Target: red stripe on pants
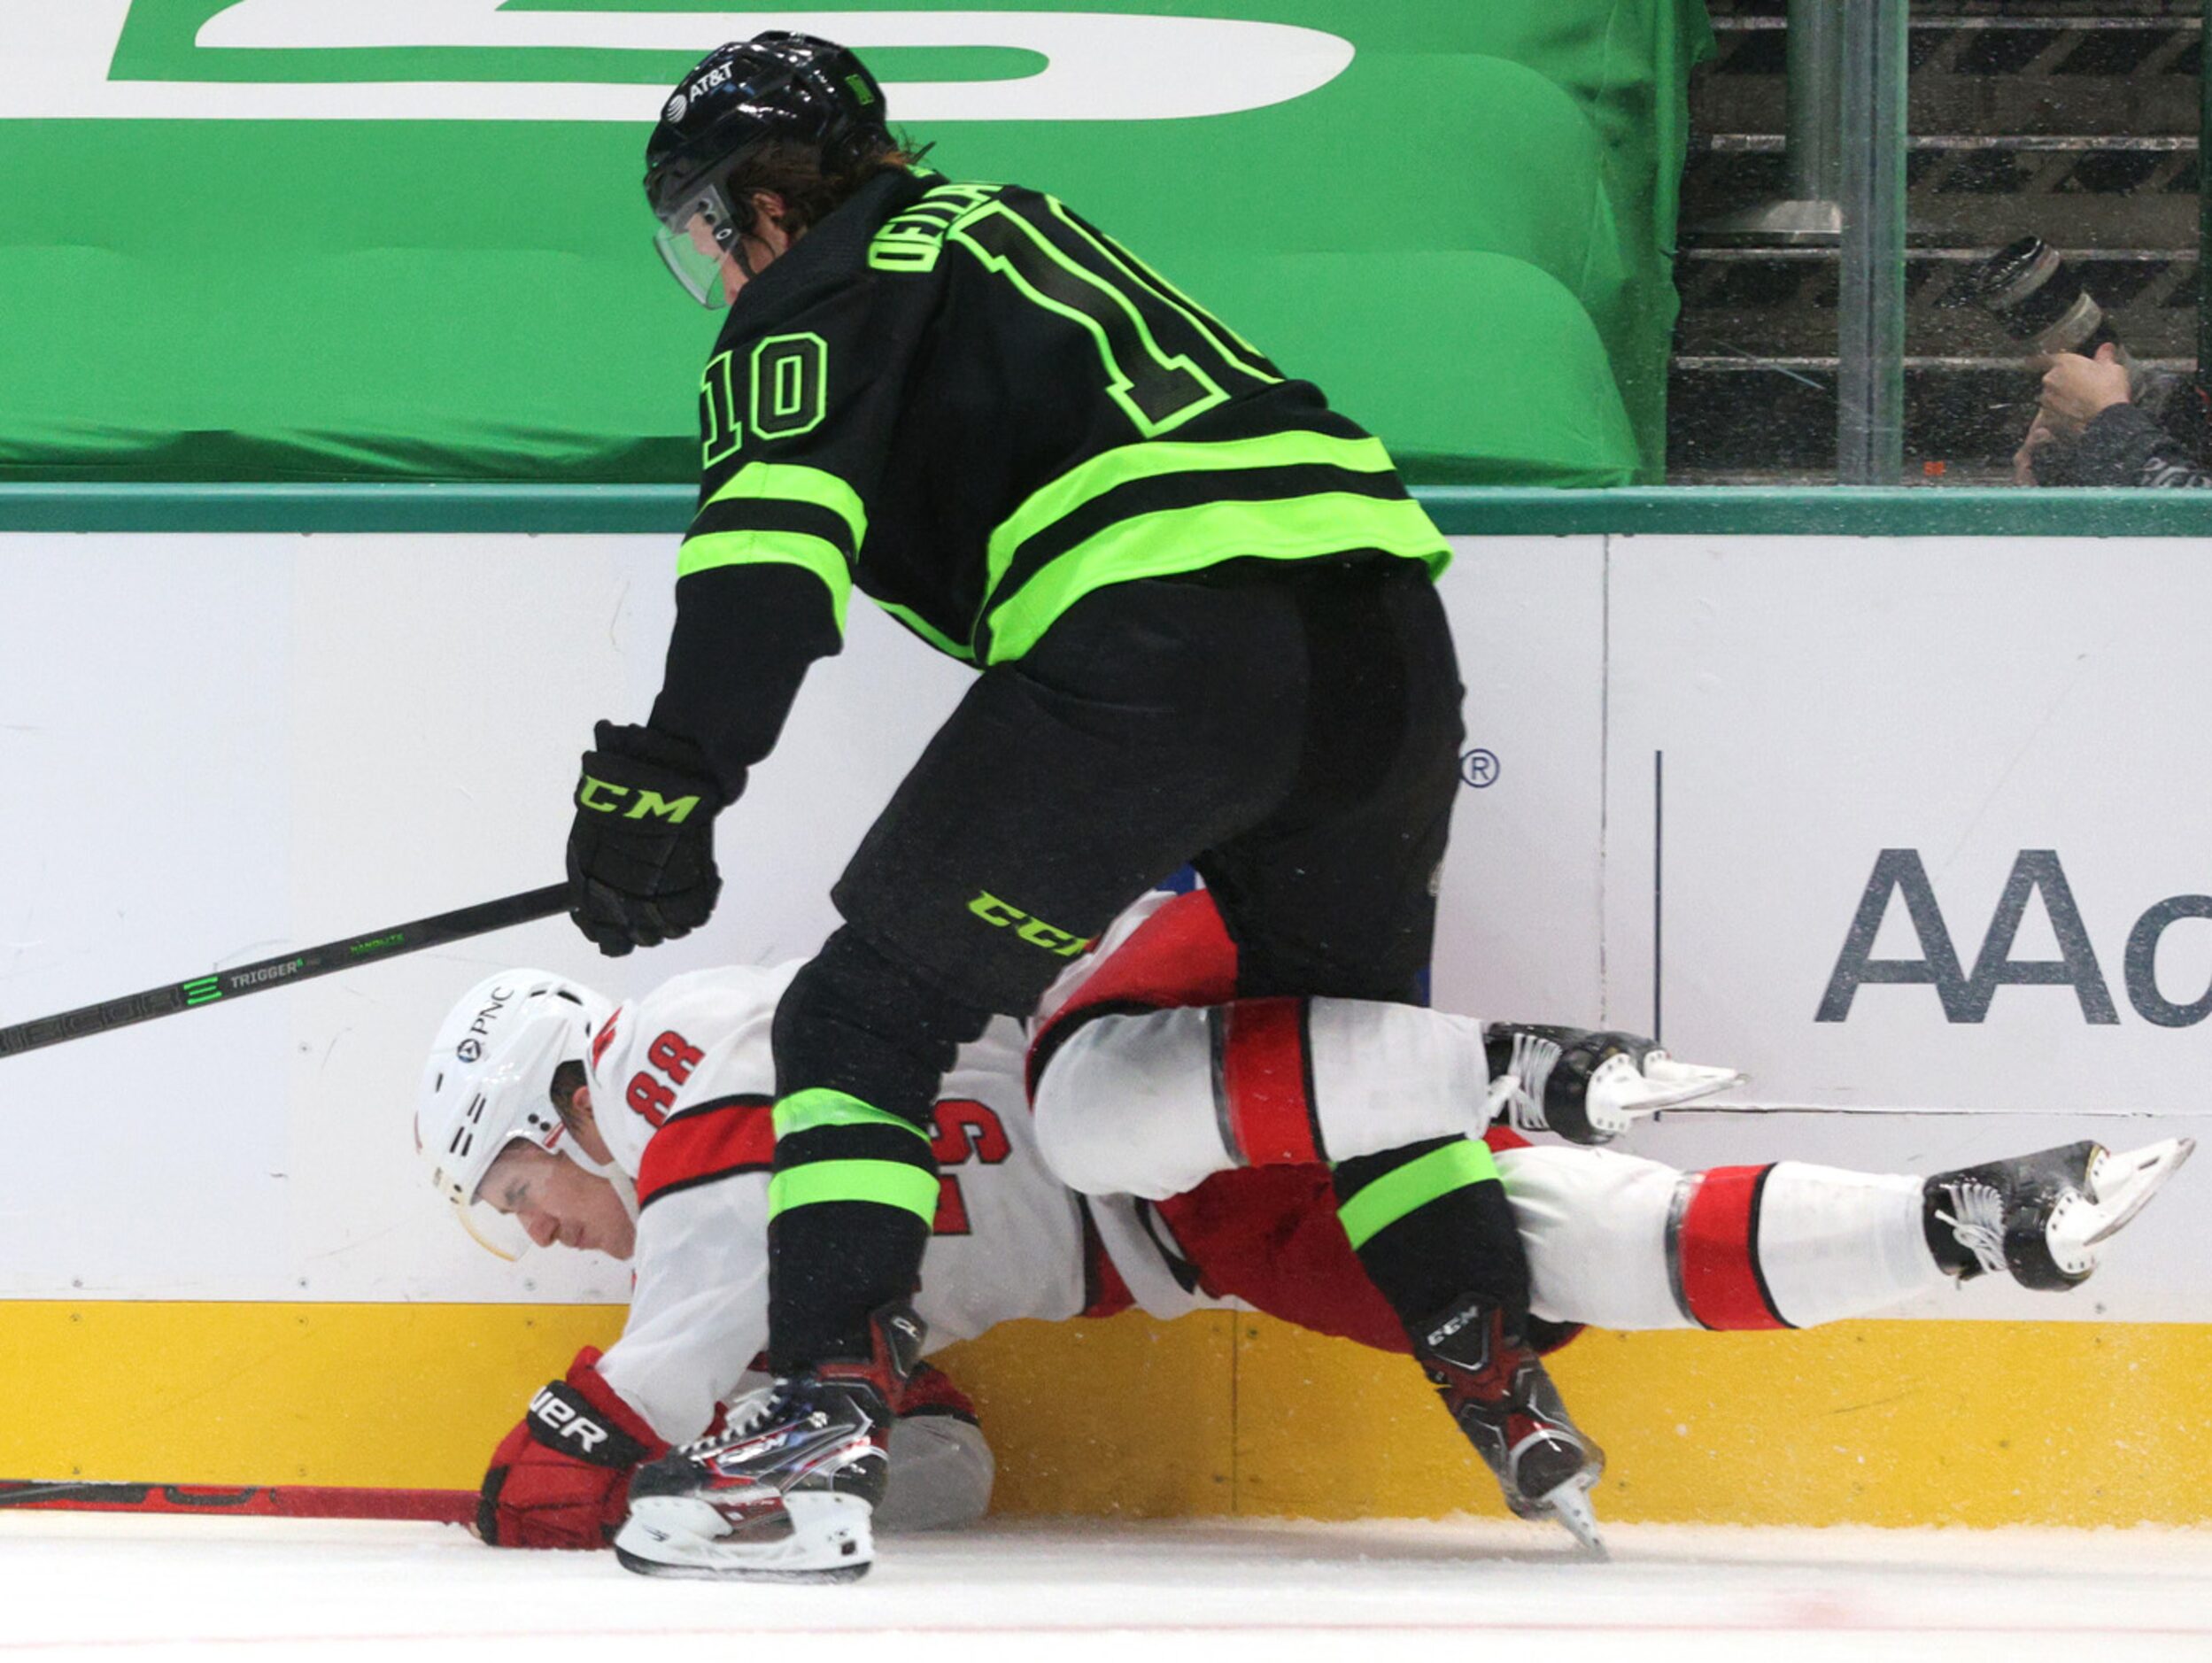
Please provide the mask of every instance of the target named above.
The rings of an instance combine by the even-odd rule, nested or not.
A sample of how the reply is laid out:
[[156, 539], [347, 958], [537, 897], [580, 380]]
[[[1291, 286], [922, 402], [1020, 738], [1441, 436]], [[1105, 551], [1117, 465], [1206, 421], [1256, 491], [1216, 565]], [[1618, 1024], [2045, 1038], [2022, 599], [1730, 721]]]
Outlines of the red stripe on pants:
[[1306, 1087], [1300, 999], [1288, 997], [1243, 1001], [1226, 1008], [1221, 1071], [1229, 1129], [1246, 1166], [1263, 1166], [1313, 1163], [1326, 1158], [1316, 1146]]
[[1771, 1307], [1760, 1285], [1753, 1237], [1754, 1211], [1760, 1186], [1767, 1166], [1715, 1168], [1703, 1173], [1685, 1211], [1678, 1240], [1678, 1261], [1684, 1297], [1692, 1316], [1706, 1328], [1719, 1330], [1769, 1329], [1789, 1327]]

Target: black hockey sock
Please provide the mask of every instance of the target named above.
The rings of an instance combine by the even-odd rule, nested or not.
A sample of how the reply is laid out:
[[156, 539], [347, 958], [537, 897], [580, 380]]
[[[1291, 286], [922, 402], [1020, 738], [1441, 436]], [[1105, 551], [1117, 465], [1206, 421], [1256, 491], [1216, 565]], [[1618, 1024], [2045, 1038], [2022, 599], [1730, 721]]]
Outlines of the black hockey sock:
[[[776, 1216], [770, 1224], [770, 1372], [779, 1376], [793, 1375], [823, 1360], [864, 1358], [870, 1354], [868, 1317], [850, 1318], [855, 1303], [886, 1291], [889, 1299], [911, 1298], [917, 1288], [917, 1271], [930, 1234], [928, 1222], [902, 1210], [868, 1203], [816, 1203]], [[938, 1184], [932, 1176], [929, 1189], [933, 1201]]]
[[1529, 1296], [1527, 1267], [1514, 1221], [1489, 1149], [1480, 1141], [1461, 1137], [1427, 1141], [1376, 1156], [1344, 1160], [1334, 1169], [1340, 1220], [1370, 1278], [1418, 1344], [1427, 1323], [1444, 1308], [1473, 1294], [1489, 1299], [1504, 1309], [1507, 1330], [1518, 1335], [1525, 1321]]
[[989, 1015], [947, 999], [847, 929], [839, 931], [792, 984], [777, 1012], [774, 1033], [777, 1072], [775, 1163], [770, 1194], [770, 1362], [777, 1374], [792, 1374], [819, 1360], [868, 1356], [870, 1313], [915, 1292], [940, 1190], [930, 1139], [936, 1087], [959, 1046], [980, 1032]]

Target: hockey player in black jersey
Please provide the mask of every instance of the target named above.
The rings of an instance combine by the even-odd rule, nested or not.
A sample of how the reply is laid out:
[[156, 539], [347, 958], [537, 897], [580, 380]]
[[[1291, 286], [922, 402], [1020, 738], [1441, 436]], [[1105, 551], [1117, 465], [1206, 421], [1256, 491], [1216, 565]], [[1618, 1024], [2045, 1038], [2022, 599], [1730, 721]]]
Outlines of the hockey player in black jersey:
[[[678, 84], [648, 145], [646, 187], [669, 267], [698, 300], [730, 310], [700, 383], [703, 487], [682, 550], [665, 681], [646, 726], [600, 724], [577, 788], [568, 861], [576, 923], [610, 955], [684, 934], [707, 920], [719, 891], [711, 826], [774, 743], [808, 664], [837, 651], [854, 587], [979, 676], [870, 831], [832, 893], [845, 924], [793, 982], [777, 1012], [770, 1356], [780, 1388], [748, 1425], [646, 1468], [638, 1493], [694, 1501], [704, 1535], [682, 1559], [713, 1574], [855, 1575], [869, 1562], [866, 1511], [883, 1486], [882, 1434], [918, 1339], [909, 1305], [938, 1192], [927, 1133], [937, 1080], [993, 1012], [1026, 1013], [1055, 974], [1137, 895], [1188, 861], [1204, 874], [1239, 949], [1239, 993], [1414, 1001], [1428, 956], [1461, 733], [1457, 661], [1433, 582], [1449, 553], [1377, 441], [1071, 208], [1018, 185], [956, 183], [919, 169], [887, 128], [881, 89], [855, 56], [827, 42], [776, 31], [713, 52]], [[1346, 1234], [1424, 1358], [1479, 1329], [1520, 1349], [1528, 1280], [1509, 1211], [1483, 1146], [1455, 1137], [1342, 1161], [1333, 1183]]]

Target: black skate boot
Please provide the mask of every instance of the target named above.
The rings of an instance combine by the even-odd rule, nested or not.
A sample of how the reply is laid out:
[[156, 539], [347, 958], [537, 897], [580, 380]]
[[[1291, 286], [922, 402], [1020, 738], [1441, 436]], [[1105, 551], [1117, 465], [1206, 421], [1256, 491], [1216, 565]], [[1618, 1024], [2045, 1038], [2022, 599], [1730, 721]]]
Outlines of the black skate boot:
[[2091, 1141], [1935, 1175], [1923, 1184], [1923, 1225], [1928, 1243], [1940, 1266], [1963, 1281], [1987, 1272], [2007, 1272], [2024, 1288], [2061, 1292], [2084, 1282], [2097, 1266], [2096, 1246], [2126, 1226], [2193, 1150], [2193, 1140], [2181, 1137], [2115, 1156]]
[[1486, 1061], [1492, 1079], [1490, 1115], [1507, 1114], [1514, 1130], [1548, 1130], [1581, 1145], [1609, 1142], [1639, 1117], [1688, 1102], [1744, 1082], [1744, 1076], [1734, 1070], [1676, 1062], [1651, 1040], [1629, 1033], [1515, 1023], [1490, 1023], [1484, 1029]]
[[1476, 1296], [1454, 1306], [1427, 1326], [1415, 1354], [1455, 1420], [1494, 1473], [1511, 1511], [1525, 1520], [1555, 1519], [1596, 1557], [1606, 1554], [1588, 1494], [1604, 1471], [1604, 1454], [1574, 1426], [1539, 1357], [1518, 1336], [1506, 1334], [1503, 1311], [1495, 1303]]
[[887, 1486], [887, 1440], [896, 1405], [920, 1354], [926, 1327], [903, 1301], [871, 1317], [872, 1355], [865, 1360], [832, 1360], [775, 1383], [733, 1410], [730, 1429], [678, 1448], [638, 1470], [630, 1484], [629, 1516], [615, 1540], [617, 1559], [629, 1570], [652, 1575], [811, 1582], [848, 1582], [865, 1574], [873, 1561], [870, 1516]]

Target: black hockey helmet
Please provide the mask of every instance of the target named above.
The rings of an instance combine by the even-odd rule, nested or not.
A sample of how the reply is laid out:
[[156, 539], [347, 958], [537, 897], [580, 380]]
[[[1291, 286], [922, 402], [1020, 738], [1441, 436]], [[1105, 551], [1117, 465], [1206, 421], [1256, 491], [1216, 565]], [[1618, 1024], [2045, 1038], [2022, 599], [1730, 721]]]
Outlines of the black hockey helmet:
[[[704, 306], [720, 305], [719, 259], [752, 225], [752, 210], [723, 188], [734, 167], [763, 143], [781, 140], [819, 147], [825, 169], [835, 169], [891, 145], [882, 88], [854, 53], [821, 37], [777, 30], [720, 47], [688, 72], [669, 98], [646, 147], [644, 190], [661, 228], [656, 243], [674, 275]], [[709, 236], [716, 252], [711, 256], [700, 242]]]

